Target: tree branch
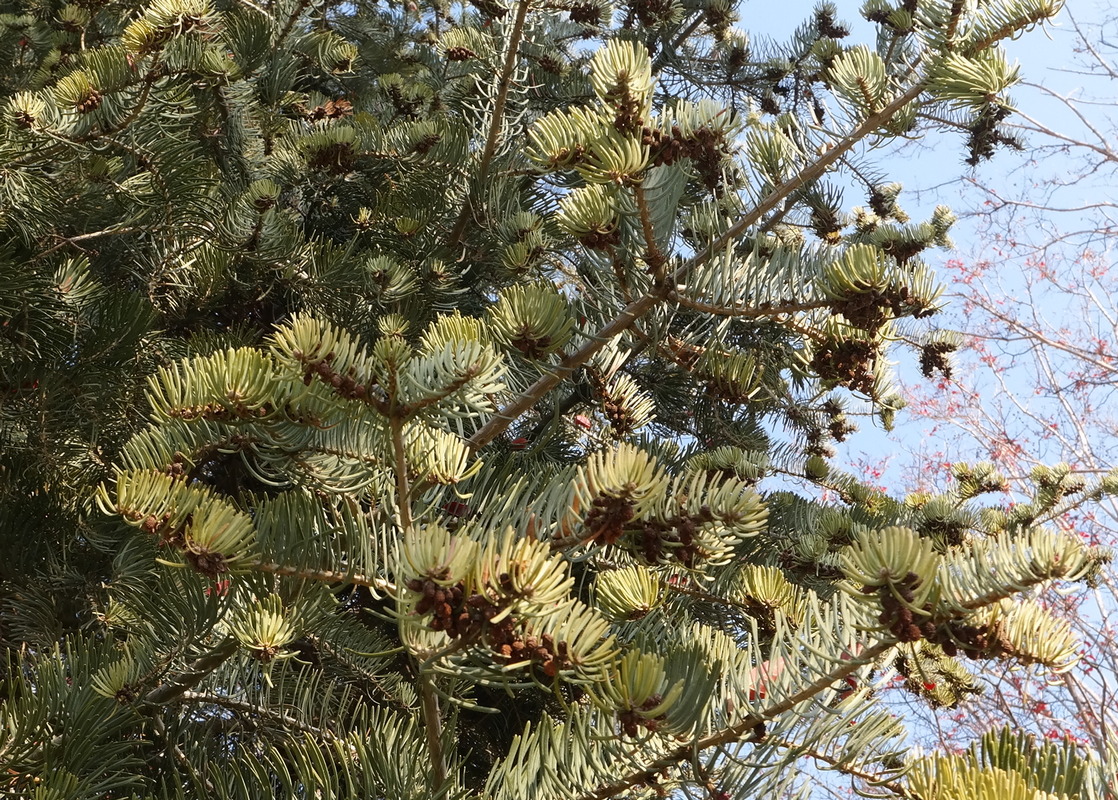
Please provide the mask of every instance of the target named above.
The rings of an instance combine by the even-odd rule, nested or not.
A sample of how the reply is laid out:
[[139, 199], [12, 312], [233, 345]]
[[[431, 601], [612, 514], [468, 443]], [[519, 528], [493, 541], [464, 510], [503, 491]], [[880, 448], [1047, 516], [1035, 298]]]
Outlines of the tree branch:
[[[486, 176], [495, 151], [503, 124], [504, 111], [512, 80], [529, 4], [529, 0], [520, 0], [513, 24], [503, 66], [489, 129], [476, 176], [474, 186], [481, 182]], [[448, 248], [452, 250], [456, 248], [465, 230], [473, 211], [475, 192], [472, 188], [462, 208], [448, 239]]]
[[842, 140], [816, 160], [779, 186], [748, 213], [742, 216], [731, 228], [669, 274], [666, 279], [646, 294], [629, 304], [614, 318], [593, 335], [587, 343], [562, 359], [560, 363], [498, 412], [467, 441], [470, 448], [476, 451], [494, 439], [545, 395], [599, 352], [607, 342], [625, 331], [660, 302], [671, 296], [674, 286], [695, 269], [703, 265], [797, 190], [821, 177], [843, 155], [887, 122], [925, 90], [922, 82], [911, 87], [875, 114], [871, 115]]
[[435, 791], [440, 790], [445, 784], [447, 776], [447, 768], [442, 746], [442, 723], [437, 694], [433, 684], [434, 677], [428, 672], [422, 674], [420, 678], [421, 686], [421, 694], [427, 746], [432, 765]]
[[154, 705], [161, 705], [178, 700], [188, 691], [217, 669], [238, 650], [238, 642], [234, 637], [228, 636], [218, 646], [196, 659], [185, 669], [176, 676], [153, 689], [143, 696], [143, 702]]
[[842, 662], [840, 666], [811, 683], [799, 692], [772, 706], [757, 716], [753, 716], [693, 742], [683, 744], [645, 766], [631, 772], [611, 783], [604, 785], [589, 793], [580, 795], [578, 800], [603, 800], [617, 795], [633, 787], [650, 781], [662, 771], [691, 758], [695, 752], [709, 748], [722, 746], [737, 742], [765, 721], [789, 710], [857, 670], [894, 646], [896, 641], [887, 640], [862, 650], [857, 656]]

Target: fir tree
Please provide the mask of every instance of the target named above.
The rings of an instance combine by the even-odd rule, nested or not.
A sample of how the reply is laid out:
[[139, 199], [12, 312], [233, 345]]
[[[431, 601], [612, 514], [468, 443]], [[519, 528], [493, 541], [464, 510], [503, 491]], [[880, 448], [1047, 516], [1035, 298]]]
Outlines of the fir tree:
[[[46, 2], [7, 3], [0, 18], [4, 102], [0, 154], [0, 371], [2, 636], [9, 662], [0, 709], [0, 780], [6, 795], [41, 798], [208, 797], [774, 797], [798, 782], [797, 759], [810, 755], [878, 790], [918, 798], [1081, 797], [1100, 790], [1085, 754], [1004, 734], [948, 759], [906, 757], [903, 724], [883, 709], [873, 687], [897, 675], [933, 704], [959, 704], [974, 687], [965, 659], [1011, 659], [1059, 671], [1075, 662], [1076, 640], [1025, 594], [1050, 580], [1089, 580], [1103, 555], [1044, 525], [1060, 509], [1060, 485], [1041, 482], [1034, 502], [1007, 509], [975, 502], [1000, 479], [984, 466], [961, 469], [952, 494], [902, 503], [831, 464], [831, 443], [852, 433], [854, 412], [890, 419], [901, 404], [889, 381], [890, 345], [912, 342], [930, 368], [944, 366], [952, 337], [923, 329], [940, 292], [919, 254], [948, 241], [949, 210], [912, 223], [874, 149], [944, 124], [966, 132], [963, 157], [974, 162], [1011, 140], [1001, 129], [1017, 73], [997, 45], [1054, 15], [1054, 0], [869, 0], [862, 13], [879, 31], [874, 45], [853, 45], [835, 7], [821, 3], [787, 44], [750, 40], [726, 0], [415, 3], [187, 0]], [[848, 212], [843, 191], [865, 198]]]

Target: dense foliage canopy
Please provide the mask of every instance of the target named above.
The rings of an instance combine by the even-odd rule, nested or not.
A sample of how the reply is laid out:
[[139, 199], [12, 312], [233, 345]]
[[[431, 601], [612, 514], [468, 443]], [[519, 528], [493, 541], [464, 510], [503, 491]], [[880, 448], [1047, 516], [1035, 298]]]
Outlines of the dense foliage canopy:
[[1091, 796], [1101, 790], [1089, 758], [1067, 746], [994, 733], [963, 754], [915, 757], [873, 687], [896, 676], [930, 703], [957, 704], [976, 688], [965, 659], [1010, 659], [1058, 672], [1075, 662], [1076, 639], [1026, 593], [1053, 580], [1090, 580], [1103, 554], [1038, 523], [1068, 491], [1068, 474], [1039, 472], [1033, 501], [1010, 508], [976, 504], [1002, 481], [989, 465], [959, 466], [951, 494], [895, 500], [838, 469], [830, 444], [853, 433], [855, 414], [887, 424], [902, 405], [890, 382], [890, 349], [904, 343], [928, 374], [944, 369], [957, 337], [927, 328], [940, 292], [920, 253], [948, 243], [949, 210], [911, 222], [880, 147], [935, 126], [960, 130], [958, 161], [976, 162], [1012, 140], [1002, 128], [1017, 73], [997, 45], [1054, 15], [1052, 0], [868, 0], [861, 13], [877, 39], [856, 45], [832, 4], [820, 4], [785, 44], [739, 30], [727, 0], [372, 2], [257, 0], [18, 0], [0, 5], [3, 112], [0, 134], [0, 632], [9, 663], [0, 704], [0, 782], [7, 795], [43, 798], [168, 797], [777, 797], [811, 778], [791, 765], [808, 755], [876, 792], [936, 800]]

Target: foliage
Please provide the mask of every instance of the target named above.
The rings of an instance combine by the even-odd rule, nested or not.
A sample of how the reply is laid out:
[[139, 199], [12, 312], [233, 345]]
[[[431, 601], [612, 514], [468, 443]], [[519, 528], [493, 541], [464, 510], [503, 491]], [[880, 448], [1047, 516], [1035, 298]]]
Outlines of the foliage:
[[[1033, 587], [1091, 579], [1105, 554], [1019, 510], [977, 506], [973, 492], [941, 495], [936, 516], [867, 487], [831, 463], [831, 443], [853, 432], [845, 407], [850, 396], [889, 423], [901, 404], [890, 375], [889, 352], [939, 308], [939, 290], [919, 255], [948, 241], [949, 210], [912, 224], [871, 150], [946, 121], [965, 127], [971, 161], [1007, 141], [1008, 88], [1016, 79], [997, 46], [1057, 12], [1047, 0], [867, 3], [876, 45], [849, 46], [835, 7], [822, 3], [786, 45], [751, 44], [724, 2], [638, 3], [401, 4], [157, 0], [148, 6], [96, 2], [15, 4], [0, 17], [4, 72], [0, 364], [4, 542], [2, 634], [8, 655], [0, 743], [9, 794], [39, 797], [634, 797], [698, 791], [712, 797], [773, 796], [801, 779], [788, 765], [808, 754], [879, 790], [933, 796], [924, 760], [905, 757], [904, 726], [881, 708], [874, 687], [901, 669], [961, 676], [928, 699], [947, 703], [966, 691], [959, 656], [1069, 669], [1077, 646], [1060, 621], [1017, 596]], [[1057, 797], [1065, 788], [988, 758], [970, 771], [996, 794], [1024, 782]], [[1031, 743], [1004, 744], [998, 757], [1033, 765]], [[1086, 755], [1061, 757], [1096, 791]], [[843, 188], [864, 194], [866, 206], [844, 212]]]

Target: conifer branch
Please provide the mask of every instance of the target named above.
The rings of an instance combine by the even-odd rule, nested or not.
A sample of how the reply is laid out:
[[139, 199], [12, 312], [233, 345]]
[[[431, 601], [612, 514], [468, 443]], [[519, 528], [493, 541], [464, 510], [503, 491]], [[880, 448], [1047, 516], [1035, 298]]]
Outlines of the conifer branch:
[[394, 465], [394, 470], [396, 474], [397, 506], [400, 529], [405, 533], [409, 532], [412, 524], [410, 504], [410, 489], [403, 431], [404, 423], [403, 418], [397, 414], [393, 414], [390, 420]]
[[[969, 497], [998, 483], [984, 468], [914, 511], [825, 461], [851, 427], [839, 387], [870, 396], [871, 410], [886, 414], [886, 348], [906, 343], [941, 370], [956, 336], [873, 335], [884, 321], [932, 308], [941, 290], [914, 254], [944, 241], [954, 215], [940, 207], [927, 225], [907, 225], [888, 172], [851, 163], [853, 155], [936, 124], [932, 104], [987, 109], [967, 131], [973, 159], [1010, 140], [993, 130], [1010, 109], [971, 78], [986, 69], [999, 92], [1017, 77], [996, 51], [971, 61], [973, 40], [1027, 28], [1060, 0], [1030, 0], [1017, 11], [950, 1], [920, 17], [918, 35], [879, 13], [877, 46], [833, 45], [847, 33], [824, 3], [788, 46], [754, 58], [721, 14], [692, 9], [645, 36], [664, 9], [632, 9], [626, 22], [600, 4], [472, 1], [478, 13], [367, 5], [232, 0], [225, 18], [208, 3], [161, 2], [92, 29], [80, 8], [56, 15], [27, 0], [33, 26], [6, 55], [4, 220], [13, 245], [0, 255], [5, 352], [0, 439], [16, 443], [0, 472], [0, 495], [15, 502], [8, 581], [0, 589], [9, 672], [0, 691], [0, 756], [19, 756], [0, 793], [154, 797], [192, 791], [248, 800], [263, 786], [359, 796], [607, 799], [649, 792], [661, 771], [710, 800], [749, 793], [750, 773], [721, 767], [746, 757], [765, 765], [845, 770], [857, 787], [910, 800], [928, 761], [907, 774], [888, 758], [904, 725], [866, 712], [883, 702], [852, 682], [897, 652], [900, 637], [978, 657], [1071, 667], [1078, 645], [1043, 605], [1007, 599], [1034, 583], [1091, 581], [1100, 556], [1073, 539], [1030, 538], [1043, 520], [1118, 486], [1110, 475], [1094, 491], [1061, 470], [1032, 479], [1039, 491], [1027, 505], [970, 515]], [[827, 253], [804, 262], [757, 256], [752, 245], [806, 212]], [[777, 120], [741, 120], [743, 89], [837, 143], [815, 153]], [[831, 175], [859, 182], [887, 236], [850, 229]], [[837, 491], [841, 504], [755, 485], [757, 474], [793, 474]], [[760, 541], [765, 528], [796, 555], [775, 565]], [[885, 533], [848, 550], [846, 532], [865, 521]], [[121, 536], [93, 535], [90, 494]], [[687, 158], [699, 166], [658, 179], [650, 169]], [[73, 558], [73, 530], [86, 531], [91, 559]], [[272, 658], [305, 658], [270, 684]], [[823, 91], [850, 115], [830, 126]], [[837, 590], [856, 595], [848, 606], [818, 605]], [[667, 435], [669, 449], [642, 446], [647, 431]], [[80, 41], [73, 60], [43, 45]], [[755, 658], [734, 647], [734, 635], [750, 633]], [[762, 189], [742, 183], [748, 170], [770, 177]], [[768, 604], [801, 622], [786, 632]], [[674, 228], [698, 232], [680, 246]]]
[[689, 271], [706, 263], [715, 254], [722, 250], [795, 192], [820, 178], [844, 155], [890, 120], [907, 105], [918, 98], [926, 89], [924, 82], [919, 82], [897, 97], [877, 112], [869, 116], [849, 134], [797, 174], [777, 187], [748, 213], [744, 215], [725, 232], [673, 273], [673, 279], [681, 278]]
[[103, 230], [62, 238], [58, 243], [37, 254], [34, 258], [38, 260], [44, 259], [65, 246], [80, 242], [108, 236], [125, 235], [142, 231], [142, 228], [131, 226], [107, 228]]
[[667, 259], [656, 241], [656, 237], [646, 196], [642, 185], [638, 182], [633, 188], [635, 201], [637, 206], [643, 234], [645, 241], [645, 252], [642, 259], [648, 264], [649, 271], [653, 277], [654, 285], [658, 286], [664, 282]]
[[700, 10], [686, 27], [682, 29], [676, 37], [671, 42], [665, 43], [653, 64], [653, 72], [659, 72], [669, 59], [669, 54], [674, 55], [676, 51], [698, 28], [703, 23], [704, 15]]
[[[492, 113], [492, 117], [475, 179], [475, 186], [485, 178], [496, 149], [503, 124], [504, 111], [512, 81], [530, 0], [520, 0], [511, 32]], [[447, 248], [452, 251], [457, 247], [474, 210], [475, 188], [471, 188], [448, 239]]]
[[237, 0], [237, 2], [249, 9], [252, 9], [265, 16], [269, 16], [268, 11], [250, 0]]
[[308, 634], [307, 639], [318, 649], [340, 665], [354, 674], [360, 681], [369, 685], [376, 693], [384, 704], [402, 713], [406, 713], [412, 710], [407, 704], [403, 702], [385, 686], [375, 673], [363, 668], [346, 657], [336, 648], [320, 637]]
[[449, 397], [469, 383], [469, 381], [477, 375], [480, 369], [479, 365], [475, 363], [464, 369], [459, 377], [449, 383], [438, 391], [421, 400], [406, 406], [400, 411], [403, 420], [411, 420], [425, 409], [435, 405]]
[[162, 739], [165, 747], [170, 751], [173, 757], [191, 776], [197, 783], [205, 787], [206, 791], [212, 794], [216, 791], [212, 783], [201, 774], [176, 742], [167, 737], [166, 726], [165, 722], [161, 716], [157, 715], [152, 718], [152, 727], [156, 735]]
[[[648, 781], [662, 771], [691, 758], [694, 752], [714, 747], [720, 747], [737, 742], [768, 719], [772, 719], [851, 674], [860, 667], [871, 662], [897, 644], [896, 640], [888, 639], [859, 651], [857, 656], [842, 662], [838, 668], [813, 682], [799, 692], [768, 708], [761, 714], [677, 748], [647, 766], [628, 774], [620, 780], [601, 787], [589, 794], [582, 795], [578, 800], [602, 800]], [[1047, 577], [1022, 582], [1017, 586], [1002, 592], [994, 592], [964, 604], [963, 608], [973, 610], [991, 605], [1018, 592], [1051, 579]], [[956, 618], [954, 614], [936, 619], [943, 622]]]
[[952, 4], [949, 12], [949, 18], [946, 27], [944, 41], [948, 50], [954, 49], [955, 43], [955, 37], [958, 31], [958, 27], [962, 19], [966, 4], [960, 0], [952, 0]]
[[311, 0], [298, 0], [289, 17], [284, 27], [277, 37], [273, 45], [274, 49], [278, 49], [282, 44]]
[[756, 607], [727, 597], [723, 597], [698, 589], [670, 582], [665, 585], [668, 591], [693, 597], [707, 603], [733, 608], [737, 608], [749, 613], [756, 613]]
[[[150, 96], [151, 91], [155, 84], [160, 71], [160, 58], [157, 54], [143, 82], [143, 88], [132, 109], [119, 123], [112, 128], [98, 134], [97, 137], [111, 135], [124, 130], [137, 119], [145, 107]], [[92, 136], [88, 139], [96, 138]]]
[[562, 359], [559, 363], [495, 415], [469, 438], [468, 445], [475, 451], [492, 441], [555, 387], [588, 361], [616, 336], [624, 332], [659, 303], [669, 297], [675, 284], [681, 281], [693, 270], [703, 265], [779, 205], [791, 194], [823, 176], [832, 165], [864, 139], [885, 124], [908, 104], [919, 97], [926, 88], [922, 82], [911, 87], [876, 113], [869, 116], [848, 135], [816, 160], [776, 188], [723, 234], [668, 275], [666, 279], [646, 294], [626, 306], [619, 314], [590, 337], [588, 342]]

